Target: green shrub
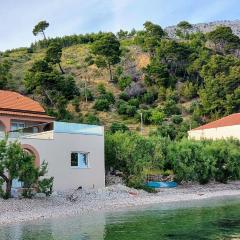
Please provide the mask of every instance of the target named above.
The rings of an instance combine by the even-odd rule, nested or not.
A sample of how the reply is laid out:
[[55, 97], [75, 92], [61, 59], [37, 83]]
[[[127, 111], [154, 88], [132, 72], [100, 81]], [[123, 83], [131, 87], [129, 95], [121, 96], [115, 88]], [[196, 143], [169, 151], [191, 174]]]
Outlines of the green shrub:
[[117, 131], [113, 134], [107, 133], [106, 138], [105, 150], [106, 154], [106, 169], [112, 168], [122, 171], [127, 185], [137, 188], [142, 188], [148, 172], [174, 173], [176, 181], [180, 182], [185, 181], [198, 182], [204, 184], [212, 180], [218, 181], [224, 183], [230, 180], [240, 179], [240, 142], [232, 140], [202, 141], [197, 141], [185, 139], [178, 141], [172, 141], [168, 138], [160, 137], [158, 133], [149, 137], [144, 137], [132, 132], [125, 132]]
[[214, 164], [214, 169], [215, 167], [214, 174], [215, 180], [220, 182], [225, 183], [229, 180], [233, 180], [238, 179], [240, 178], [240, 155], [239, 146], [240, 148], [239, 142], [235, 141], [229, 141], [222, 140], [218, 141], [214, 141], [210, 143], [212, 144], [207, 144], [206, 149], [206, 155], [210, 156], [213, 158]]
[[137, 112], [137, 108], [136, 107], [131, 105], [127, 105], [126, 112], [126, 113], [129, 117], [133, 117], [136, 113]]
[[142, 101], [147, 104], [152, 104], [156, 99], [156, 95], [151, 92], [148, 92], [144, 94], [142, 98]]
[[105, 94], [106, 93], [106, 89], [103, 83], [101, 83], [97, 85], [97, 89], [99, 94]]
[[106, 99], [109, 103], [114, 104], [115, 102], [115, 98], [112, 92], [105, 92], [105, 93], [100, 95], [98, 99]]
[[121, 76], [123, 72], [123, 68], [120, 66], [118, 66], [115, 71], [115, 73], [117, 76], [117, 77]]
[[240, 179], [240, 164], [239, 142], [235, 141], [224, 140], [210, 141], [196, 141], [184, 139], [179, 142], [174, 142], [169, 146], [168, 155], [168, 159], [171, 163], [175, 174], [178, 181], [197, 181], [202, 184], [206, 183], [211, 180], [214, 180], [225, 183], [229, 180]]
[[38, 191], [39, 193], [43, 193], [47, 195], [45, 196], [50, 196], [52, 194], [53, 186], [53, 182], [54, 178], [52, 177], [48, 179], [43, 179], [38, 182]]
[[129, 105], [134, 106], [137, 108], [138, 108], [140, 103], [138, 99], [137, 98], [133, 98], [129, 100], [128, 103]]
[[204, 143], [195, 141], [190, 141], [186, 139], [170, 144], [168, 151], [168, 159], [171, 163], [175, 174], [176, 179], [178, 182], [185, 181], [198, 181], [201, 183], [205, 183], [212, 179], [213, 172], [212, 159], [208, 156], [204, 156]]
[[173, 115], [174, 114], [180, 114], [181, 112], [175, 101], [170, 99], [171, 100], [167, 100], [164, 104], [163, 110], [166, 115], [169, 116]]
[[151, 116], [150, 118], [151, 122], [158, 125], [162, 124], [162, 123], [164, 120], [165, 116], [164, 112], [161, 111], [157, 109], [153, 109], [151, 112]]
[[126, 114], [127, 106], [128, 106], [127, 102], [123, 101], [124, 100], [119, 100], [118, 104], [117, 105], [117, 110], [120, 115], [122, 115]]
[[125, 76], [121, 77], [118, 81], [118, 85], [121, 91], [122, 90], [123, 91], [126, 87], [130, 85], [132, 81], [132, 78], [129, 76]]
[[90, 113], [86, 115], [84, 121], [86, 124], [100, 125], [100, 119], [94, 114]]
[[99, 111], [108, 111], [110, 107], [110, 104], [108, 100], [106, 99], [97, 99], [94, 105], [94, 108]]
[[110, 128], [111, 133], [114, 133], [118, 131], [125, 132], [125, 131], [129, 131], [129, 129], [125, 124], [116, 122], [114, 124], [113, 122]]
[[119, 95], [119, 99], [126, 101], [130, 100], [129, 99], [129, 97], [127, 93], [123, 92]]
[[173, 115], [171, 119], [173, 123], [178, 124], [182, 123], [183, 121], [183, 119], [181, 115]]
[[188, 82], [184, 83], [180, 90], [180, 92], [181, 96], [185, 98], [186, 100], [190, 100], [197, 96], [197, 88], [194, 84], [193, 86], [193, 83], [186, 81]]

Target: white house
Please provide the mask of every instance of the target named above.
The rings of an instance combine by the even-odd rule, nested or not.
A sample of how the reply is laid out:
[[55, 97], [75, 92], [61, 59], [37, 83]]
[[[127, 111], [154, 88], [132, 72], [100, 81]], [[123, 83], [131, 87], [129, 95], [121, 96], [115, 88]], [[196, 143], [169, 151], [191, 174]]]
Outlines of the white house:
[[0, 91], [0, 130], [3, 136], [4, 131], [9, 133], [9, 141], [18, 140], [24, 149], [34, 155], [36, 166], [38, 166], [45, 160], [48, 164], [48, 177], [54, 177], [54, 190], [60, 190], [75, 189], [80, 187], [85, 188], [99, 188], [105, 186], [104, 151], [104, 128], [100, 126], [82, 124], [59, 122], [54, 121], [51, 117], [47, 116], [44, 110], [38, 103], [15, 92], [4, 91]]
[[240, 113], [235, 113], [217, 120], [188, 131], [188, 135], [189, 139], [194, 139], [198, 140], [203, 139], [211, 139], [215, 140], [216, 139], [223, 139], [232, 138], [239, 139], [240, 141]]

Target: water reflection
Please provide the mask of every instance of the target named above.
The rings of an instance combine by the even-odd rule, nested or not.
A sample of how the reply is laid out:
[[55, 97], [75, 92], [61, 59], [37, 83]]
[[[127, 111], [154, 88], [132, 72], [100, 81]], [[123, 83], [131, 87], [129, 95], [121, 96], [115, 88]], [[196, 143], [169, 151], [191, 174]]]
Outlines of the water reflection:
[[41, 220], [33, 222], [11, 225], [0, 228], [0, 240], [136, 240], [141, 240], [176, 239], [180, 240], [195, 239], [240, 239], [240, 199], [234, 200], [220, 201], [215, 200], [199, 202], [157, 205], [145, 208], [134, 209], [126, 211], [120, 211], [108, 213], [100, 212], [90, 215], [71, 217], [67, 217], [59, 219], [45, 220]]
[[1, 228], [0, 229], [0, 239], [3, 240], [63, 240], [67, 239], [90, 240], [94, 239], [102, 240], [104, 239], [105, 225], [105, 213], [94, 215], [88, 215], [80, 217], [65, 217], [61, 219], [56, 219], [36, 221], [28, 223], [26, 223], [11, 225]]

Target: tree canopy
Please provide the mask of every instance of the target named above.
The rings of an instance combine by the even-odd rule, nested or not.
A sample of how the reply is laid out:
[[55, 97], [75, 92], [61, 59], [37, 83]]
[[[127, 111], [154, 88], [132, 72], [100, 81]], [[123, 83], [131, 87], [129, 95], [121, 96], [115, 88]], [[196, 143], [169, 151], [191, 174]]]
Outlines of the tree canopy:
[[219, 26], [213, 31], [207, 34], [207, 39], [212, 42], [214, 43], [216, 51], [222, 52], [225, 53], [233, 53], [235, 50], [240, 48], [240, 39], [238, 36], [234, 35], [231, 28], [229, 27], [223, 26]]
[[96, 57], [95, 62], [98, 67], [104, 67], [108, 68], [109, 71], [110, 81], [112, 81], [112, 66], [120, 62], [121, 49], [120, 48], [120, 43], [116, 36], [112, 33], [105, 33], [101, 38], [97, 40], [93, 43], [91, 48], [92, 52]]
[[39, 34], [40, 33], [42, 33], [45, 40], [46, 40], [45, 29], [49, 27], [49, 23], [48, 22], [44, 20], [45, 21], [41, 21], [36, 25], [34, 26], [33, 31], [32, 31], [35, 36]]
[[61, 66], [62, 46], [61, 48], [60, 44], [56, 43], [51, 43], [48, 48], [46, 53], [46, 57], [45, 58], [47, 62], [54, 64], [58, 64], [59, 67], [62, 74], [64, 74], [64, 72]]
[[10, 74], [11, 63], [10, 65], [9, 61], [5, 60], [1, 63], [0, 64], [0, 89], [5, 89], [7, 86], [9, 81], [12, 77], [11, 72]]

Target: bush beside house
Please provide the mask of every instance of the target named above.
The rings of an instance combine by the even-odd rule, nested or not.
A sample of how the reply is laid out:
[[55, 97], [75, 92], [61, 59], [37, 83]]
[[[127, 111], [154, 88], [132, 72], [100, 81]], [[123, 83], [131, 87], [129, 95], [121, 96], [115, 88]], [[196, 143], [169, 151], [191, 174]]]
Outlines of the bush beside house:
[[11, 192], [13, 180], [16, 179], [23, 183], [23, 196], [29, 198], [33, 196], [33, 189], [36, 189], [37, 192], [45, 193], [48, 197], [52, 192], [53, 178], [43, 178], [47, 172], [47, 163], [44, 161], [40, 167], [35, 167], [35, 160], [33, 156], [22, 148], [19, 142], [9, 142], [7, 137], [0, 141], [0, 196], [6, 199], [11, 197]]

